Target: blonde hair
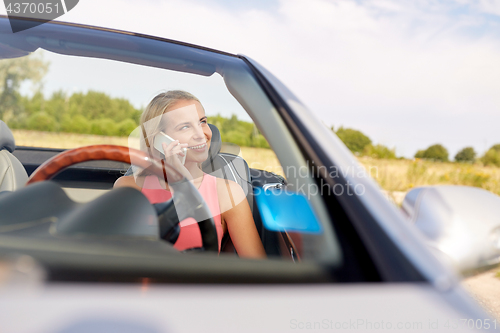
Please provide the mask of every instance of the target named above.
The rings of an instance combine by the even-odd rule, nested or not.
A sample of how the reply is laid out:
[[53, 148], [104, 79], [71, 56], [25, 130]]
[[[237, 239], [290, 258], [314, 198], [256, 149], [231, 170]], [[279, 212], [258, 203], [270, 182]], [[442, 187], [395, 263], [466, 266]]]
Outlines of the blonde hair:
[[141, 150], [146, 150], [150, 145], [150, 140], [162, 130], [160, 126], [162, 115], [167, 112], [170, 107], [181, 100], [192, 100], [201, 103], [195, 96], [188, 92], [180, 90], [170, 90], [172, 91], [163, 92], [155, 96], [146, 107], [140, 118], [140, 124], [144, 140], [141, 140], [140, 144]]

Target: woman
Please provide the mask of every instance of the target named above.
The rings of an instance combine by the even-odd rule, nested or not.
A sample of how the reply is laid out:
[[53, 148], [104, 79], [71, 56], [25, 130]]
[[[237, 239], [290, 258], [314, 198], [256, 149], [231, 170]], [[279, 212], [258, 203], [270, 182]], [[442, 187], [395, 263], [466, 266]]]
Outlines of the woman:
[[[266, 255], [255, 226], [250, 208], [243, 189], [235, 182], [214, 177], [205, 173], [201, 169], [201, 163], [207, 159], [212, 133], [208, 125], [204, 109], [198, 99], [188, 92], [177, 90], [159, 94], [149, 103], [140, 119], [141, 126], [145, 139], [141, 143], [141, 147], [157, 158], [164, 158], [167, 164], [171, 165], [186, 178], [191, 181], [200, 192], [212, 212], [217, 229], [220, 250], [220, 244], [223, 234], [228, 232], [239, 257], [258, 258], [264, 258]], [[125, 176], [118, 179], [114, 187], [129, 186], [141, 190], [152, 203], [162, 202], [170, 199], [172, 195], [167, 182], [163, 179], [150, 175], [141, 177]], [[187, 219], [181, 222], [181, 231], [178, 239], [174, 246], [180, 250], [201, 246], [201, 236], [195, 219]], [[175, 140], [169, 144], [162, 143], [163, 154], [153, 149], [155, 138], [161, 131]]]

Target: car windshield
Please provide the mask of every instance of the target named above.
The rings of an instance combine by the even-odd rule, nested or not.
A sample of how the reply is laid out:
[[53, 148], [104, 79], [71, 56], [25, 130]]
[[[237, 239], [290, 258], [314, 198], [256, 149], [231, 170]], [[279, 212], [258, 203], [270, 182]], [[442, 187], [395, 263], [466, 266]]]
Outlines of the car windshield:
[[[66, 170], [50, 175], [70, 201], [55, 189], [41, 188], [37, 196], [38, 206], [27, 199], [31, 185], [12, 192], [24, 192], [1, 221], [0, 232], [5, 247], [11, 237], [15, 237], [17, 248], [35, 252], [38, 240], [43, 251], [60, 252], [58, 258], [79, 254], [120, 257], [124, 265], [143, 265], [151, 258], [151, 271], [162, 270], [152, 261], [170, 259], [170, 270], [185, 269], [184, 265], [199, 262], [205, 256], [217, 261], [204, 268], [208, 272], [237, 269], [235, 262], [246, 262], [245, 257], [268, 258], [255, 265], [279, 262], [285, 266], [265, 266], [285, 273], [288, 265], [308, 267], [307, 263], [336, 267], [342, 263], [342, 255], [324, 202], [302, 151], [248, 64], [240, 57], [182, 43], [126, 33], [61, 24], [45, 24], [13, 34], [7, 19], [0, 20], [0, 118], [11, 131], [15, 140], [14, 155], [30, 175], [50, 158], [73, 149], [97, 145], [117, 145], [140, 151], [143, 155], [130, 153], [131, 162], [94, 159], [70, 165]], [[152, 206], [160, 215], [160, 204], [172, 199], [172, 193], [190, 202], [176, 202], [178, 228], [165, 226], [151, 217]], [[201, 223], [206, 217], [192, 206], [203, 203], [215, 221], [218, 241], [213, 252], [199, 250], [206, 245]], [[44, 210], [53, 205], [53, 213], [31, 217], [38, 221], [36, 231], [28, 221], [16, 218], [16, 212]], [[183, 228], [189, 226], [197, 227], [200, 222], [201, 244], [191, 244]], [[122, 188], [137, 188], [147, 199], [135, 197], [124, 189], [122, 197], [104, 197]], [[164, 166], [162, 174], [138, 160], [152, 157]], [[193, 186], [185, 189], [177, 186], [179, 174]], [[199, 189], [193, 200], [190, 196], [192, 188]], [[40, 224], [49, 223], [42, 233]], [[83, 260], [82, 267], [94, 266]], [[260, 244], [254, 243], [254, 230]]]

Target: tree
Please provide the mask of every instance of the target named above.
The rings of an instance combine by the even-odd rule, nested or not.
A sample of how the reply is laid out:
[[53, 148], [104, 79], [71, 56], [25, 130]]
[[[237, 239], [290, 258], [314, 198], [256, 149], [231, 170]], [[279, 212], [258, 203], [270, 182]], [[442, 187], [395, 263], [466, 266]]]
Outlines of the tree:
[[230, 118], [226, 118], [219, 115], [207, 117], [209, 123], [215, 125], [219, 130], [221, 135], [222, 141], [235, 144], [239, 146], [246, 146], [268, 148], [270, 148], [266, 140], [258, 130], [256, 126], [253, 123], [240, 120], [239, 121], [236, 115], [232, 115]]
[[492, 150], [493, 150], [500, 153], [500, 144], [496, 144], [494, 145], [489, 149]]
[[366, 146], [373, 142], [368, 137], [361, 132], [353, 129], [340, 127], [336, 133], [337, 135], [352, 152], [358, 153], [362, 153]]
[[474, 161], [476, 157], [476, 153], [473, 147], [466, 147], [461, 150], [455, 155], [455, 161], [460, 162], [474, 162]]
[[262, 134], [258, 134], [257, 136], [253, 138], [253, 142], [252, 146], [254, 147], [263, 148], [270, 148], [269, 144], [265, 138]]
[[40, 131], [56, 131], [58, 128], [56, 121], [52, 116], [47, 114], [47, 113], [41, 111], [33, 114], [29, 117], [27, 122], [30, 129]]
[[413, 156], [416, 158], [424, 159], [422, 158], [424, 158], [425, 150], [418, 150], [416, 154]]
[[415, 158], [420, 158], [432, 160], [445, 162], [448, 161], [448, 152], [446, 148], [440, 144], [436, 144], [429, 147], [424, 151], [419, 151], [415, 154]]
[[97, 119], [90, 122], [90, 130], [91, 134], [110, 136], [113, 136], [118, 135], [118, 127], [116, 123], [112, 119], [108, 118], [103, 118], [101, 119]]
[[90, 133], [91, 125], [89, 121], [83, 116], [78, 114], [74, 116], [65, 115], [61, 122], [61, 130], [65, 132], [86, 134]]
[[481, 162], [486, 166], [491, 165], [495, 166], [500, 167], [500, 144], [496, 144], [491, 147], [490, 148], [481, 159]]
[[126, 119], [117, 124], [118, 128], [118, 135], [121, 136], [128, 136], [136, 129], [138, 125], [135, 122], [135, 121], [129, 118], [130, 119]]
[[492, 165], [500, 167], [500, 151], [495, 150], [493, 147], [489, 149], [481, 159], [481, 161], [485, 166]]
[[250, 138], [240, 131], [234, 130], [226, 133], [224, 137], [222, 137], [224, 142], [229, 142], [237, 145], [241, 147], [244, 146], [250, 146]]
[[0, 118], [7, 122], [12, 119], [21, 114], [19, 111], [19, 101], [20, 97], [19, 90], [21, 85], [24, 81], [29, 80], [34, 84], [34, 87], [40, 91], [41, 81], [48, 69], [49, 63], [44, 61], [40, 56], [31, 55], [12, 59], [5, 59], [0, 62]]
[[364, 155], [376, 158], [387, 159], [396, 159], [395, 149], [390, 149], [387, 147], [383, 145], [379, 144], [375, 145], [370, 144], [365, 147], [363, 151], [363, 155]]

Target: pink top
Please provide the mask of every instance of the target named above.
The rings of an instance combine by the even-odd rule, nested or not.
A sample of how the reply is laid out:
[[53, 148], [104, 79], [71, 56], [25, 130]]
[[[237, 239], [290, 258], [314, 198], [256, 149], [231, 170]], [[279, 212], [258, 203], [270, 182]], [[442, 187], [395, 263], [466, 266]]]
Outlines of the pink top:
[[[198, 190], [207, 204], [213, 216], [217, 232], [219, 247], [219, 253], [223, 234], [217, 189], [217, 178], [207, 174], [205, 172], [201, 184]], [[180, 222], [181, 229], [178, 239], [174, 245], [175, 248], [180, 251], [195, 247], [202, 247], [202, 240], [197, 221], [193, 218], [188, 218]], [[171, 199], [172, 195], [170, 191], [162, 188], [158, 179], [156, 176], [146, 176], [143, 187], [141, 191], [148, 198], [151, 203], [160, 203]]]

